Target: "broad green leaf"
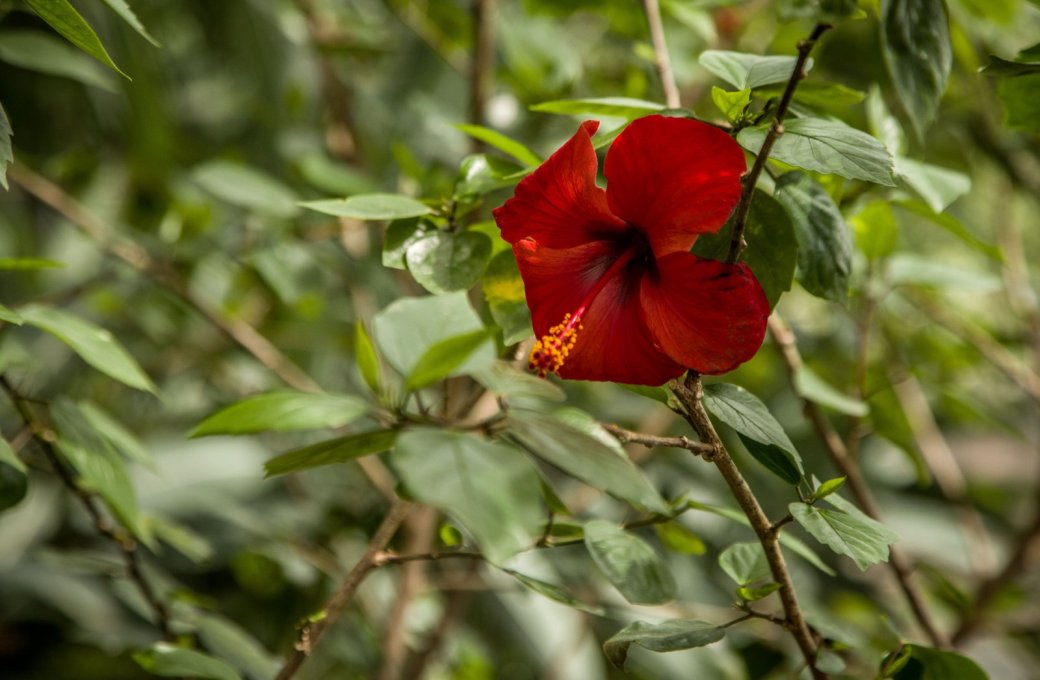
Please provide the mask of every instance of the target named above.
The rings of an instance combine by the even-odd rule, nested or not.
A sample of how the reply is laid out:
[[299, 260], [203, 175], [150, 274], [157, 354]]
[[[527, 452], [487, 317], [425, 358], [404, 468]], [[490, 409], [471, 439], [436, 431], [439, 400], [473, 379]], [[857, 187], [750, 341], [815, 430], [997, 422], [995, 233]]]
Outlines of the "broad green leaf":
[[738, 586], [745, 586], [771, 578], [771, 571], [761, 544], [754, 542], [741, 542], [730, 545], [720, 554], [718, 559], [720, 567]]
[[529, 373], [513, 367], [510, 363], [503, 361], [495, 361], [486, 368], [472, 375], [476, 380], [494, 394], [506, 398], [531, 398], [555, 401], [562, 401], [566, 398], [564, 392], [552, 382], [537, 377]]
[[[374, 339], [385, 360], [403, 376], [411, 375], [419, 359], [436, 343], [461, 334], [482, 329], [483, 325], [462, 291], [443, 295], [415, 298], [403, 298], [396, 301], [373, 317], [372, 327]], [[470, 374], [487, 367], [496, 357], [491, 346], [483, 346], [469, 357], [452, 375]]]
[[545, 102], [531, 106], [531, 111], [568, 115], [587, 115], [608, 116], [624, 118], [631, 120], [664, 110], [665, 106], [658, 103], [624, 97], [609, 97], [603, 98], [560, 100]]
[[526, 166], [536, 166], [541, 164], [541, 159], [532, 151], [521, 143], [516, 141], [501, 133], [486, 127], [478, 125], [461, 124], [454, 126], [466, 134], [495, 148], [514, 158]]
[[837, 510], [822, 509], [803, 503], [790, 503], [789, 510], [797, 523], [815, 538], [838, 554], [850, 557], [861, 570], [866, 570], [871, 565], [888, 560], [889, 551], [888, 545], [898, 540], [898, 535], [886, 526], [865, 516], [858, 516]]
[[462, 203], [472, 202], [475, 197], [480, 197], [492, 191], [514, 185], [531, 170], [508, 160], [485, 154], [475, 154], [466, 157], [461, 164], [453, 190], [453, 199]]
[[737, 123], [744, 118], [751, 100], [751, 88], [746, 88], [732, 92], [713, 86], [711, 90], [712, 101], [730, 123]]
[[899, 233], [899, 227], [889, 201], [885, 200], [877, 200], [868, 204], [858, 213], [850, 218], [849, 223], [853, 230], [857, 247], [862, 252], [869, 262], [876, 262], [890, 255], [896, 250]]
[[142, 442], [130, 431], [108, 413], [90, 401], [80, 401], [77, 405], [85, 419], [94, 429], [97, 434], [105, 439], [118, 451], [129, 459], [149, 466], [153, 464], [152, 456]]
[[869, 407], [865, 402], [846, 395], [835, 388], [825, 381], [807, 366], [803, 364], [795, 374], [793, 382], [796, 393], [803, 398], [832, 409], [838, 412], [855, 417], [865, 417], [869, 412]]
[[369, 455], [389, 450], [393, 447], [398, 433], [393, 430], [379, 430], [344, 436], [289, 451], [265, 462], [265, 477], [271, 477], [316, 467], [346, 462]]
[[1040, 131], [1040, 98], [1036, 97], [1036, 92], [1040, 90], [1040, 72], [1015, 78], [1004, 78], [998, 84], [998, 94], [1004, 109], [1004, 124], [1011, 129], [1035, 133]]
[[419, 359], [405, 383], [406, 390], [414, 391], [434, 383], [452, 374], [478, 349], [491, 340], [491, 335], [487, 329], [481, 329], [442, 340], [432, 345]]
[[816, 501], [826, 498], [843, 487], [847, 478], [843, 476], [827, 480], [819, 485], [813, 494], [813, 500]]
[[852, 267], [852, 237], [839, 209], [825, 189], [808, 174], [797, 172], [790, 172], [780, 177], [777, 183], [776, 199], [787, 209], [797, 235], [799, 247], [797, 279], [808, 292], [822, 298], [840, 302], [846, 299]]
[[530, 312], [527, 305], [524, 286], [514, 255], [511, 250], [498, 253], [490, 261], [482, 279], [482, 289], [489, 306], [492, 317], [503, 331], [503, 342], [508, 345], [518, 342], [532, 335]]
[[892, 155], [902, 155], [906, 153], [908, 144], [903, 127], [888, 108], [880, 88], [876, 83], [869, 88], [865, 104], [869, 132], [881, 141]]
[[159, 47], [159, 42], [152, 37], [125, 0], [104, 0], [105, 3], [142, 37], [154, 46]]
[[719, 383], [705, 386], [703, 402], [706, 409], [717, 418], [735, 430], [750, 453], [772, 472], [791, 484], [797, 484], [804, 475], [799, 454], [781, 426], [759, 399], [742, 387], [730, 384]]
[[189, 677], [208, 680], [241, 680], [241, 676], [227, 663], [197, 651], [174, 646], [168, 643], [161, 642], [155, 644], [149, 649], [133, 653], [133, 658], [143, 669], [152, 674], [164, 677]]
[[402, 481], [416, 499], [445, 511], [469, 531], [489, 561], [498, 564], [534, 544], [540, 534], [545, 515], [540, 498], [539, 476], [535, 467], [521, 452], [509, 446], [466, 434], [431, 428], [418, 428], [401, 434], [390, 460]]
[[8, 30], [0, 32], [0, 60], [22, 68], [54, 76], [69, 78], [85, 85], [112, 92], [118, 91], [118, 81], [113, 75], [83, 53], [51, 34], [34, 30]]
[[409, 197], [394, 194], [374, 193], [353, 196], [345, 199], [336, 199], [313, 201], [300, 203], [301, 206], [319, 212], [335, 216], [371, 221], [396, 220], [430, 214], [432, 210], [422, 203]]
[[989, 676], [971, 659], [955, 652], [936, 649], [920, 645], [911, 644], [904, 646], [904, 651], [909, 647], [909, 658], [899, 671], [890, 677], [900, 680], [988, 680]]
[[593, 520], [584, 525], [585, 547], [597, 565], [607, 578], [630, 603], [637, 604], [662, 604], [675, 599], [677, 587], [674, 576], [652, 547], [638, 537], [613, 523], [602, 520]]
[[919, 138], [934, 119], [951, 70], [952, 56], [947, 8], [944, 0], [881, 0], [881, 32], [882, 52], [887, 69], [900, 99]]
[[549, 415], [526, 411], [512, 410], [508, 419], [507, 436], [514, 438], [530, 452], [588, 484], [650, 511], [667, 514], [668, 506], [640, 470], [624, 455], [587, 433]]
[[193, 169], [191, 175], [194, 181], [207, 191], [220, 200], [237, 207], [278, 218], [290, 218], [299, 214], [298, 197], [294, 191], [279, 181], [256, 169], [236, 162], [221, 160], [212, 160]]
[[886, 272], [886, 281], [893, 286], [912, 286], [947, 289], [961, 289], [981, 293], [990, 293], [999, 290], [1002, 284], [998, 276], [989, 272], [939, 261], [933, 258], [909, 253], [900, 253], [890, 258]]
[[45, 269], [60, 268], [64, 267], [64, 264], [58, 261], [42, 258], [0, 258], [0, 270], [9, 271], [21, 271]]
[[219, 410], [206, 418], [192, 431], [191, 436], [203, 436], [221, 434], [248, 434], [266, 431], [290, 431], [341, 427], [355, 421], [369, 411], [370, 407], [365, 401], [352, 395], [340, 394], [311, 393], [288, 390], [279, 390], [252, 396]]
[[999, 247], [981, 240], [976, 236], [963, 224], [951, 215], [947, 213], [937, 213], [924, 203], [917, 201], [901, 201], [894, 204], [899, 207], [923, 218], [944, 229], [962, 241], [976, 251], [996, 261], [1003, 261], [1003, 256]]
[[[704, 68], [739, 90], [752, 89], [763, 86], [788, 81], [793, 73], [797, 58], [788, 56], [764, 56], [731, 51], [706, 50], [699, 55], [698, 60]], [[810, 59], [806, 65], [806, 71], [813, 65]]]
[[14, 161], [14, 157], [11, 140], [13, 133], [9, 120], [1, 103], [0, 105], [0, 184], [5, 189], [9, 188], [7, 177], [7, 166]]
[[503, 570], [526, 587], [550, 599], [575, 609], [599, 616], [605, 615], [605, 611], [600, 607], [588, 605], [575, 598], [560, 587], [520, 573], [510, 569]]
[[629, 647], [634, 644], [655, 652], [666, 652], [682, 650], [705, 646], [721, 640], [725, 635], [725, 629], [705, 621], [682, 619], [674, 619], [655, 624], [639, 621], [631, 623], [606, 641], [603, 646], [604, 652], [611, 664], [619, 669], [623, 669], [627, 658]]
[[129, 76], [119, 69], [111, 58], [93, 29], [67, 0], [25, 0], [26, 4], [60, 34], [77, 47], [129, 80]]
[[11, 323], [15, 325], [22, 325], [23, 320], [20, 314], [0, 304], [0, 321]]
[[933, 212], [941, 213], [958, 198], [968, 193], [971, 188], [971, 179], [965, 174], [941, 167], [920, 162], [904, 157], [897, 156], [894, 161], [894, 171], [898, 180], [919, 195]]
[[366, 384], [372, 392], [378, 394], [380, 390], [381, 380], [380, 376], [381, 370], [379, 359], [374, 346], [363, 322], [358, 321], [355, 328], [355, 362], [359, 372]]
[[303, 156], [299, 161], [298, 169], [303, 179], [313, 187], [326, 194], [342, 196], [347, 196], [374, 192], [379, 188], [369, 175], [356, 167], [332, 160], [322, 152], [316, 151]]
[[110, 332], [72, 314], [53, 308], [36, 305], [21, 307], [19, 312], [24, 322], [40, 329], [56, 337], [65, 343], [86, 362], [98, 370], [131, 387], [152, 393], [156, 392], [156, 387], [136, 362], [117, 341]]
[[484, 272], [490, 258], [491, 240], [482, 233], [469, 231], [455, 232], [435, 231], [417, 240], [408, 247], [405, 258], [408, 269], [417, 282], [430, 292], [438, 294], [467, 289], [474, 285]]
[[[844, 114], [851, 107], [864, 100], [865, 94], [859, 91], [838, 83], [824, 82], [813, 80], [808, 80], [800, 83], [795, 92], [793, 100], [794, 105], [804, 107], [814, 111], [837, 115]], [[755, 90], [756, 96], [770, 98], [781, 98], [787, 83], [759, 88]]]
[[[797, 118], [784, 123], [784, 134], [778, 138], [771, 151], [771, 158], [796, 167], [824, 174], [834, 174], [850, 179], [859, 179], [887, 186], [895, 186], [892, 176], [893, 160], [886, 148], [875, 138], [840, 121], [815, 118]], [[769, 129], [768, 124], [743, 129], [736, 138], [744, 148], [756, 154], [760, 151]]]
[[204, 648], [217, 657], [228, 662], [252, 680], [269, 680], [276, 676], [281, 666], [280, 661], [270, 654], [254, 637], [239, 626], [228, 619], [210, 614], [204, 614], [199, 618], [197, 633]]
[[24, 474], [27, 473], [27, 467], [18, 457], [5, 438], [0, 437], [0, 462], [7, 465]]
[[695, 555], [702, 555], [708, 550], [702, 539], [684, 525], [677, 521], [670, 521], [660, 524], [654, 524], [654, 530], [662, 544], [671, 551], [682, 554]]
[[385, 231], [382, 255], [382, 264], [386, 267], [398, 269], [406, 269], [405, 255], [411, 245], [432, 231], [415, 217], [392, 220]]

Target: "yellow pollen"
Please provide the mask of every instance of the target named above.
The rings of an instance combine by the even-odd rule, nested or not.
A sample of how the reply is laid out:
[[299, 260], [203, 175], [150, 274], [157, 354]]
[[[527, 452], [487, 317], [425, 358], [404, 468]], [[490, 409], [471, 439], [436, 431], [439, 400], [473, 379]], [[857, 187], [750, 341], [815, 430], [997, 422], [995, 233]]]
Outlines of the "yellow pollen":
[[546, 377], [549, 372], [558, 372], [565, 362], [570, 352], [576, 344], [577, 336], [582, 327], [579, 323], [580, 315], [572, 319], [572, 315], [568, 313], [564, 317], [561, 323], [550, 328], [548, 333], [541, 337], [532, 348], [529, 361], [529, 369], [537, 371], [540, 377]]

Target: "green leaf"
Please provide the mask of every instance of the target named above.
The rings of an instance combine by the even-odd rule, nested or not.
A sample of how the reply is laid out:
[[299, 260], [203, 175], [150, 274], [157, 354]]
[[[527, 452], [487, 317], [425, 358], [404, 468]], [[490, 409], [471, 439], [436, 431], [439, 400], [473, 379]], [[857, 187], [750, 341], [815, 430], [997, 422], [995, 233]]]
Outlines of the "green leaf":
[[659, 103], [624, 97], [609, 97], [585, 99], [561, 100], [545, 102], [531, 106], [531, 111], [568, 115], [589, 115], [608, 116], [624, 118], [631, 120], [664, 110], [665, 106]]
[[476, 283], [486, 269], [491, 253], [491, 241], [485, 234], [471, 231], [453, 232], [437, 231], [422, 237], [408, 247], [405, 258], [410, 274], [427, 290], [436, 294], [468, 289]]
[[931, 474], [928, 466], [918, 448], [916, 437], [902, 407], [891, 386], [887, 383], [874, 390], [868, 399], [871, 423], [874, 432], [887, 440], [904, 452], [914, 468], [917, 476], [917, 482], [922, 488], [931, 484]]
[[909, 648], [909, 657], [907, 661], [893, 677], [897, 680], [988, 680], [987, 674], [971, 659], [955, 652], [936, 649], [914, 644], [904, 645], [904, 649]]
[[1020, 61], [1011, 61], [1003, 59], [994, 55], [990, 55], [990, 63], [983, 67], [980, 72], [990, 76], [1007, 77], [1013, 77], [1040, 73], [1040, 64], [1034, 63], [1024, 63]]
[[182, 676], [210, 680], [241, 680], [241, 676], [229, 665], [222, 661], [197, 651], [173, 646], [168, 643], [161, 642], [153, 645], [150, 649], [133, 653], [133, 658], [143, 669], [152, 674], [164, 677], [178, 677]]
[[839, 209], [825, 189], [809, 175], [798, 172], [790, 172], [780, 177], [777, 183], [776, 199], [786, 208], [796, 231], [799, 245], [797, 279], [808, 292], [821, 298], [842, 302], [846, 298], [852, 267], [852, 237]]
[[807, 19], [819, 22], [835, 22], [847, 19], [857, 19], [865, 17], [866, 13], [858, 7], [856, 0], [781, 0], [777, 9], [778, 15], [782, 21], [792, 21], [802, 19]]
[[202, 564], [211, 560], [215, 554], [214, 548], [208, 540], [183, 524], [164, 518], [149, 515], [145, 520], [150, 532], [161, 541], [169, 545], [196, 564]]
[[841, 656], [821, 645], [817, 652], [816, 663], [816, 667], [824, 673], [835, 674], [843, 673], [847, 667]]
[[0, 258], [0, 270], [7, 271], [21, 271], [45, 269], [60, 268], [64, 267], [64, 264], [58, 261], [42, 258]]
[[935, 116], [951, 70], [952, 54], [946, 4], [944, 0], [881, 0], [881, 32], [882, 52], [887, 69], [897, 93], [910, 118], [912, 126], [920, 139]]
[[773, 582], [769, 582], [761, 586], [739, 586], [736, 591], [738, 597], [743, 601], [750, 602], [761, 600], [779, 590], [780, 584]]
[[494, 394], [506, 398], [531, 398], [554, 401], [564, 401], [565, 395], [561, 389], [551, 382], [515, 368], [510, 363], [503, 361], [495, 361], [490, 366], [472, 375], [476, 380]]
[[540, 534], [544, 518], [537, 468], [521, 453], [512, 447], [461, 433], [429, 428], [416, 428], [400, 435], [390, 461], [415, 499], [444, 510], [469, 531], [490, 562], [499, 564], [515, 554], [532, 546]]
[[265, 648], [250, 634], [230, 620], [210, 614], [204, 614], [199, 618], [197, 634], [205, 649], [229, 663], [253, 680], [269, 680], [276, 676], [281, 666], [280, 661], [267, 652]]
[[771, 578], [771, 572], [761, 545], [756, 542], [741, 542], [730, 545], [720, 554], [718, 559], [720, 567], [738, 586], [745, 586]]
[[24, 499], [28, 492], [28, 478], [25, 472], [24, 464], [16, 457], [5, 440], [0, 439], [0, 513], [19, 504]]
[[610, 522], [602, 520], [593, 520], [584, 525], [585, 547], [597, 565], [607, 578], [628, 601], [634, 604], [662, 604], [675, 599], [677, 586], [673, 575], [651, 546], [633, 534]]
[[1040, 132], [1040, 98], [1036, 98], [1036, 92], [1040, 90], [1040, 73], [1013, 78], [1002, 79], [998, 85], [998, 94], [1005, 112], [1004, 122], [1005, 126], [1011, 129], [1029, 132]]
[[18, 457], [5, 438], [0, 437], [0, 462], [13, 468], [23, 474], [27, 473], [27, 467]]
[[503, 331], [503, 342], [508, 345], [518, 342], [532, 335], [530, 312], [526, 301], [524, 285], [520, 275], [514, 254], [510, 250], [500, 252], [491, 259], [483, 276], [482, 289], [489, 306], [492, 317]]
[[909, 158], [897, 156], [894, 162], [895, 175], [901, 183], [919, 195], [933, 212], [941, 213], [959, 197], [967, 194], [971, 188], [971, 179], [965, 174], [937, 166], [919, 162]]
[[450, 375], [478, 349], [491, 340], [491, 333], [486, 329], [481, 329], [439, 341], [431, 346], [419, 359], [405, 383], [405, 390], [414, 391], [434, 383]]
[[[739, 90], [752, 89], [766, 85], [788, 81], [794, 70], [797, 61], [796, 57], [782, 56], [765, 56], [729, 51], [707, 50], [702, 52], [698, 58], [701, 65], [710, 72]], [[813, 66], [810, 59], [806, 64], [806, 71]]]
[[417, 218], [413, 217], [391, 221], [386, 229], [381, 259], [383, 266], [398, 269], [406, 269], [405, 255], [410, 246], [430, 232], [426, 225], [420, 223]]
[[30, 7], [55, 30], [77, 47], [129, 80], [129, 76], [119, 69], [108, 54], [97, 35], [91, 27], [67, 0], [25, 0]]
[[986, 256], [999, 262], [1003, 262], [1003, 256], [999, 247], [981, 240], [976, 236], [963, 224], [951, 215], [947, 213], [937, 213], [924, 203], [917, 201], [901, 201], [894, 204], [899, 207], [927, 220], [949, 232], [974, 250]]
[[812, 536], [838, 554], [852, 558], [859, 568], [864, 571], [871, 565], [888, 560], [888, 545], [898, 540], [898, 535], [886, 526], [865, 516], [856, 516], [846, 512], [821, 509], [802, 503], [791, 503], [788, 508], [795, 520]]
[[19, 312], [24, 322], [40, 329], [56, 337], [66, 344], [85, 361], [96, 369], [133, 388], [155, 393], [156, 387], [135, 361], [108, 331], [67, 312], [53, 308], [36, 305], [21, 307]]
[[379, 393], [381, 381], [380, 377], [381, 369], [379, 359], [371, 339], [363, 323], [358, 320], [355, 330], [355, 362], [359, 372], [366, 384], [373, 393]]
[[751, 101], [751, 89], [747, 88], [732, 92], [713, 86], [711, 92], [712, 101], [723, 115], [732, 123], [737, 123], [744, 118]]
[[531, 170], [508, 160], [485, 154], [473, 154], [465, 158], [460, 165], [459, 173], [456, 179], [453, 191], [453, 199], [461, 203], [469, 202], [494, 190], [514, 185]]
[[352, 395], [340, 394], [311, 393], [288, 390], [279, 390], [252, 396], [219, 410], [206, 418], [191, 433], [192, 437], [222, 434], [248, 434], [266, 431], [290, 431], [341, 427], [355, 421], [369, 411], [370, 407], [365, 401]]
[[126, 22], [133, 29], [146, 40], [154, 46], [159, 47], [159, 42], [152, 37], [143, 25], [125, 0], [104, 0], [104, 2]]
[[265, 462], [265, 477], [271, 477], [316, 467], [346, 462], [369, 455], [389, 450], [393, 447], [398, 433], [393, 430], [379, 430], [344, 436], [289, 451]]
[[503, 570], [526, 587], [550, 599], [575, 609], [599, 616], [605, 615], [605, 611], [600, 607], [588, 605], [575, 598], [560, 587], [520, 573], [510, 569]]
[[299, 214], [298, 197], [294, 191], [279, 181], [256, 169], [239, 163], [223, 160], [213, 160], [196, 167], [191, 172], [192, 179], [203, 188], [220, 200], [237, 207], [278, 218], [291, 218]]
[[865, 417], [869, 412], [869, 406], [864, 402], [844, 394], [825, 381], [807, 366], [803, 364], [799, 368], [795, 375], [793, 380], [795, 392], [801, 397], [844, 414], [855, 417]]
[[0, 184], [5, 189], [9, 188], [7, 177], [7, 166], [14, 161], [13, 150], [11, 140], [13, 133], [9, 120], [1, 103], [0, 105]]
[[853, 230], [857, 247], [862, 252], [869, 262], [876, 262], [889, 256], [896, 250], [899, 233], [899, 227], [889, 201], [885, 200], [877, 200], [868, 204], [857, 214], [850, 218], [849, 223]]
[[0, 304], [0, 321], [11, 323], [15, 325], [22, 325], [23, 320], [20, 314]]
[[724, 629], [709, 622], [685, 619], [674, 619], [655, 624], [639, 621], [631, 623], [606, 641], [603, 645], [604, 652], [611, 664], [618, 669], [623, 669], [627, 658], [629, 647], [634, 644], [655, 652], [666, 652], [682, 650], [705, 646], [721, 640], [725, 635]]
[[118, 451], [129, 459], [147, 465], [153, 465], [153, 460], [151, 454], [141, 441], [132, 433], [105, 411], [90, 401], [79, 401], [77, 405], [81, 413], [97, 434], [106, 440]]
[[508, 436], [516, 439], [525, 449], [591, 486], [623, 499], [639, 507], [663, 514], [669, 513], [668, 505], [642, 473], [625, 455], [611, 448], [596, 438], [552, 416], [528, 411], [512, 410], [508, 419]]
[[0, 32], [0, 60], [22, 68], [50, 75], [72, 79], [85, 85], [111, 92], [118, 91], [117, 79], [108, 71], [78, 50], [50, 34], [34, 30], [8, 30]]
[[684, 525], [677, 521], [670, 521], [660, 524], [655, 524], [654, 529], [659, 539], [666, 548], [677, 553], [691, 555], [701, 555], [705, 553], [707, 548], [703, 540]]
[[521, 143], [516, 141], [501, 133], [483, 126], [477, 125], [461, 124], [454, 126], [466, 134], [493, 147], [502, 151], [527, 166], [539, 166], [542, 161], [534, 152]]
[[813, 494], [813, 500], [816, 501], [826, 498], [843, 487], [846, 481], [846, 477], [842, 476], [842, 477], [833, 478], [826, 481], [819, 485]]
[[892, 286], [912, 286], [969, 290], [981, 293], [990, 293], [999, 290], [1002, 284], [998, 276], [989, 272], [937, 261], [933, 258], [909, 253], [900, 253], [890, 257], [885, 275], [886, 281]]
[[[787, 121], [784, 125], [784, 134], [778, 138], [771, 151], [771, 158], [796, 167], [824, 174], [834, 174], [850, 179], [860, 179], [888, 186], [895, 186], [892, 176], [893, 160], [886, 148], [875, 138], [840, 121], [806, 117]], [[737, 139], [742, 146], [753, 153], [758, 153], [768, 133], [768, 124], [744, 129], [738, 134]]]
[[401, 195], [381, 193], [356, 195], [345, 199], [322, 200], [299, 203], [301, 206], [319, 212], [335, 216], [371, 221], [394, 220], [431, 214], [432, 210], [427, 206], [417, 200]]
[[[372, 324], [374, 339], [385, 360], [403, 376], [411, 375], [420, 358], [436, 343], [467, 332], [481, 330], [483, 326], [479, 318], [470, 305], [465, 293], [458, 292], [430, 297], [399, 299], [374, 316]], [[494, 348], [485, 345], [472, 354], [452, 375], [470, 374], [486, 368], [495, 358]]]
[[[813, 80], [808, 80], [800, 83], [794, 94], [793, 102], [796, 107], [801, 106], [813, 111], [836, 115], [844, 114], [849, 108], [864, 100], [865, 94], [861, 91], [853, 89], [838, 83], [824, 82]], [[764, 98], [780, 98], [786, 87], [786, 83], [757, 88], [755, 95]]]
[[730, 384], [719, 383], [705, 386], [703, 402], [706, 409], [717, 418], [735, 430], [751, 454], [772, 472], [791, 484], [796, 484], [804, 477], [800, 456], [783, 429], [760, 400], [742, 387]]

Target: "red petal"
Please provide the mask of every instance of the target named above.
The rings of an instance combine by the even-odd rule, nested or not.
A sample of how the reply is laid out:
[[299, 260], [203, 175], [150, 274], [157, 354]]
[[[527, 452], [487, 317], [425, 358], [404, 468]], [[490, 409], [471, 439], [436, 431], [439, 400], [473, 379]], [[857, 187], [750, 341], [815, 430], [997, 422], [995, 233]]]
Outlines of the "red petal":
[[518, 184], [514, 197], [492, 212], [504, 239], [512, 244], [530, 236], [543, 245], [554, 248], [566, 248], [599, 239], [626, 228], [625, 223], [610, 212], [604, 191], [596, 186], [597, 158], [591, 142], [591, 136], [599, 127], [597, 120], [583, 122], [575, 135], [535, 170]]
[[[639, 300], [639, 283], [643, 269], [635, 265], [611, 278], [584, 313], [575, 344], [559, 372], [560, 377], [581, 380], [611, 381], [634, 384], [659, 385], [682, 374], [685, 369], [654, 347], [653, 340], [642, 322]], [[567, 249], [553, 249], [542, 247], [529, 239], [514, 245], [536, 336], [541, 337], [579, 307], [586, 296], [624, 248], [615, 242], [597, 241]]]
[[702, 373], [717, 374], [728, 372], [755, 355], [763, 340], [769, 314], [769, 305], [763, 290], [746, 264], [736, 265], [698, 258], [688, 252], [678, 252], [657, 260], [658, 276], [645, 276], [641, 289], [641, 301], [645, 322], [661, 348], [674, 360]]
[[612, 144], [605, 161], [608, 204], [614, 214], [647, 232], [657, 258], [678, 251], [688, 251], [699, 233], [713, 233], [720, 229], [737, 203], [741, 191], [740, 178], [746, 168], [744, 154], [738, 144], [723, 131], [692, 119], [653, 115], [633, 121]]

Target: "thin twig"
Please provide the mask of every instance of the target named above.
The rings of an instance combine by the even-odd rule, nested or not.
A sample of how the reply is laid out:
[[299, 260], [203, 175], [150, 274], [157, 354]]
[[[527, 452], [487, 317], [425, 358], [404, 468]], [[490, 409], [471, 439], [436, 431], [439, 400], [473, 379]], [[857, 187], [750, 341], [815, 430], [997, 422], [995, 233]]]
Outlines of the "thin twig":
[[679, 92], [671, 66], [664, 33], [660, 9], [658, 0], [643, 0], [643, 4], [655, 57], [655, 62], [659, 75], [665, 97], [666, 105], [670, 108], [679, 108], [681, 104]]
[[15, 389], [4, 375], [0, 374], [0, 386], [13, 404], [54, 471], [64, 485], [79, 501], [91, 518], [97, 533], [117, 545], [123, 558], [128, 576], [152, 611], [156, 624], [167, 641], [175, 639], [170, 627], [170, 613], [165, 603], [159, 596], [142, 571], [137, 551], [137, 543], [128, 532], [118, 530], [104, 513], [93, 495], [82, 487], [63, 461], [54, 433], [39, 420], [29, 405], [29, 401]]
[[805, 64], [818, 39], [832, 26], [826, 23], [817, 23], [809, 37], [798, 43], [798, 56], [793, 70], [777, 108], [772, 122], [750, 171], [741, 178], [742, 190], [740, 198], [733, 215], [733, 228], [729, 252], [726, 261], [732, 263], [737, 261], [746, 247], [746, 243], [743, 236], [746, 226], [755, 188], [759, 177], [764, 169], [773, 145], [783, 133], [783, 122], [798, 84], [806, 75]]
[[711, 455], [716, 450], [711, 445], [700, 442], [694, 441], [684, 436], [672, 437], [660, 436], [628, 430], [609, 423], [601, 423], [602, 427], [616, 438], [622, 444], [634, 443], [642, 445], [648, 448], [663, 447], [669, 447], [687, 449], [698, 455]]
[[701, 400], [703, 392], [699, 376], [691, 372], [683, 383], [673, 383], [673, 391], [685, 410], [684, 416], [697, 433], [701, 440], [712, 445], [715, 451], [711, 459], [728, 485], [733, 496], [747, 517], [762, 546], [774, 580], [779, 584], [779, 596], [785, 612], [786, 627], [795, 639], [809, 669], [816, 680], [827, 678], [827, 674], [816, 667], [817, 645], [803, 615], [779, 542], [779, 533], [772, 530], [773, 526], [715, 430], [705, 410]]
[[396, 498], [369, 543], [364, 554], [347, 575], [337, 590], [323, 608], [320, 616], [306, 623], [301, 627], [294, 651], [288, 658], [276, 677], [276, 680], [287, 680], [294, 676], [330, 625], [336, 622], [351, 600], [359, 586], [371, 571], [381, 565], [379, 558], [412, 508], [411, 502]]
[[[846, 483], [858, 505], [868, 516], [880, 521], [880, 513], [858, 465], [848, 454], [846, 447], [818, 405], [811, 400], [803, 397], [804, 412], [814, 428], [834, 466], [846, 479]], [[890, 547], [889, 567], [893, 572], [917, 621], [934, 646], [949, 647], [949, 640], [935, 622], [925, 604], [924, 597], [912, 579], [912, 571], [909, 561], [899, 548], [894, 545]], [[794, 385], [795, 378], [802, 366], [802, 358], [797, 348], [795, 336], [780, 316], [775, 311], [769, 320], [769, 329], [787, 369], [789, 381]]]
[[[485, 121], [487, 102], [491, 94], [494, 71], [495, 46], [494, 19], [496, 0], [472, 0], [473, 41], [474, 45], [470, 71], [470, 91], [469, 114], [470, 122], [476, 125], [483, 125]], [[480, 151], [482, 145], [478, 140], [474, 140], [476, 151]]]

